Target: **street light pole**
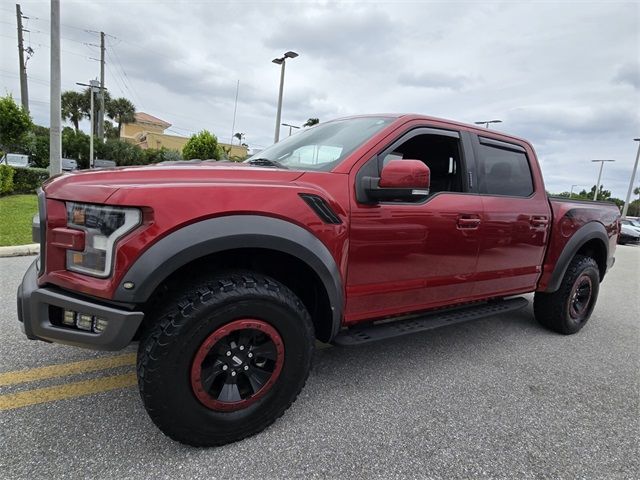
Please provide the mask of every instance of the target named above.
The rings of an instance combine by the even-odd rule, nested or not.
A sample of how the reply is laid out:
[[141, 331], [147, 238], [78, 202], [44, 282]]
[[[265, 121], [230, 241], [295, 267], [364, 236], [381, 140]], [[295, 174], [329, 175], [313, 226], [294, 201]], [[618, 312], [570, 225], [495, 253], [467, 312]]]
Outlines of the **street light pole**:
[[289, 135], [287, 136], [291, 136], [292, 132], [292, 129], [299, 129], [302, 127], [284, 123], [280, 124], [283, 126], [289, 127]]
[[94, 93], [97, 91], [102, 91], [102, 88], [97, 80], [90, 80], [89, 84], [82, 83], [76, 82], [77, 85], [89, 87], [90, 99], [90, 157], [89, 161], [90, 169], [94, 167], [94, 112]]
[[640, 138], [634, 138], [634, 142], [635, 141], [639, 142], [638, 149], [636, 157], [634, 166], [630, 180], [629, 186], [622, 214], [622, 219], [625, 219], [628, 209], [632, 192], [640, 156]]
[[274, 143], [277, 143], [279, 140], [281, 117], [283, 95], [283, 91], [285, 70], [286, 58], [295, 58], [299, 55], [297, 53], [292, 51], [288, 51], [281, 57], [271, 61], [276, 64], [281, 65], [281, 70], [278, 102], [276, 119], [274, 139]]
[[51, 177], [62, 172], [61, 165], [62, 148], [61, 139], [61, 61], [60, 38], [60, 0], [51, 0], [50, 41], [50, 135], [49, 172]]
[[579, 185], [572, 185], [571, 188], [570, 193], [570, 197], [569, 197], [571, 200], [572, 196], [572, 195], [574, 187], [579, 187]]
[[502, 123], [502, 121], [498, 119], [494, 120], [482, 121], [477, 121], [473, 123], [480, 125], [485, 125], [485, 128], [489, 129], [489, 124], [496, 123]]
[[600, 187], [601, 178], [603, 169], [604, 162], [615, 162], [615, 160], [592, 160], [592, 162], [600, 162], [601, 164], [599, 171], [599, 173], [595, 191], [593, 201], [596, 201], [597, 199], [598, 192]]

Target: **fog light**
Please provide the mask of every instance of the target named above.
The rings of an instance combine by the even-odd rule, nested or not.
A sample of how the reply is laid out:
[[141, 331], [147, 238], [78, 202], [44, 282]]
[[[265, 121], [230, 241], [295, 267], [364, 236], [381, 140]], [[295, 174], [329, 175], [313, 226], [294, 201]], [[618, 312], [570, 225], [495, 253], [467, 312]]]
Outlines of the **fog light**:
[[107, 319], [96, 317], [94, 321], [93, 328], [93, 329], [96, 333], [100, 333], [104, 331], [107, 327], [108, 323]]
[[74, 311], [66, 310], [64, 312], [64, 316], [62, 322], [64, 325], [71, 326], [75, 326], [76, 317], [76, 313]]
[[78, 328], [84, 330], [91, 331], [93, 326], [93, 316], [86, 314], [78, 314], [76, 324]]

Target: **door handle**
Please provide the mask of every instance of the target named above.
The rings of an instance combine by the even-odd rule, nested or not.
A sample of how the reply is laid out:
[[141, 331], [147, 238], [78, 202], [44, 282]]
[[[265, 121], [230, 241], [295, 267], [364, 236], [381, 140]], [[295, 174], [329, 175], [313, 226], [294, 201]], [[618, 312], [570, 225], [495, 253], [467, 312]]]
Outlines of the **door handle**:
[[480, 218], [471, 216], [467, 216], [463, 217], [462, 216], [457, 218], [457, 228], [462, 229], [477, 229], [481, 222]]
[[543, 216], [532, 216], [530, 220], [530, 224], [533, 226], [539, 226], [537, 227], [543, 226], [547, 226], [549, 222], [547, 217]]

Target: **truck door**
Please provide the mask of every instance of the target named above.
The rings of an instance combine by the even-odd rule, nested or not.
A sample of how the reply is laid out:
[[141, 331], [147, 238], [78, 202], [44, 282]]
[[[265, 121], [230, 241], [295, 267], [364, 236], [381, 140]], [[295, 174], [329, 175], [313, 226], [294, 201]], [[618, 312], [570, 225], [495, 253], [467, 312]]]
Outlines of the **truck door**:
[[[356, 198], [352, 199], [345, 321], [352, 324], [360, 320], [426, 309], [468, 298], [472, 289], [472, 279], [475, 273], [479, 244], [479, 228], [482, 211], [482, 201], [479, 196], [470, 192], [468, 180], [469, 165], [465, 161], [464, 151], [471, 148], [468, 133], [424, 127], [410, 130], [379, 151], [356, 172], [352, 174], [356, 189]], [[429, 195], [415, 201], [368, 201], [359, 190], [359, 183], [364, 175], [379, 177], [381, 169], [389, 160], [414, 159], [423, 161], [431, 169], [431, 186]]]
[[519, 144], [473, 135], [473, 144], [477, 168], [478, 188], [482, 199], [484, 216], [479, 231], [480, 242], [475, 290], [476, 295], [497, 296], [534, 290], [540, 275], [551, 218], [551, 212], [541, 175], [533, 150], [525, 143]]

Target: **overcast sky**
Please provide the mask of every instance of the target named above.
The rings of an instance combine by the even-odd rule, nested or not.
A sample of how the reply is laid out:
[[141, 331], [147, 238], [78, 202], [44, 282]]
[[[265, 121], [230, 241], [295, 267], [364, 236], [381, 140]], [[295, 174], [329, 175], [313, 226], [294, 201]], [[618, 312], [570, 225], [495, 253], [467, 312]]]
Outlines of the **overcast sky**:
[[[290, 49], [301, 55], [287, 63], [282, 121], [299, 125], [312, 116], [324, 121], [349, 114], [385, 112], [416, 112], [467, 122], [501, 118], [500, 130], [531, 139], [540, 157], [548, 191], [568, 191], [574, 183], [587, 190], [595, 183], [598, 171], [590, 159], [615, 159], [617, 163], [605, 165], [603, 184], [619, 198], [625, 197], [640, 133], [640, 3], [605, 1], [456, 2], [404, 1], [369, 2], [169, 1], [62, 1], [62, 90], [99, 76], [99, 64], [98, 35], [87, 30], [107, 32], [106, 85], [112, 96], [126, 96], [138, 109], [173, 123], [170, 133], [185, 135], [208, 128], [226, 143], [230, 140], [237, 79], [240, 85], [235, 131], [245, 132], [248, 145], [261, 149], [272, 142], [280, 69], [270, 61]], [[25, 44], [36, 51], [28, 63], [31, 111], [36, 124], [49, 125], [49, 1], [21, 1], [27, 29]], [[14, 4], [8, 1], [0, 3], [0, 77], [3, 90], [20, 99]]]

